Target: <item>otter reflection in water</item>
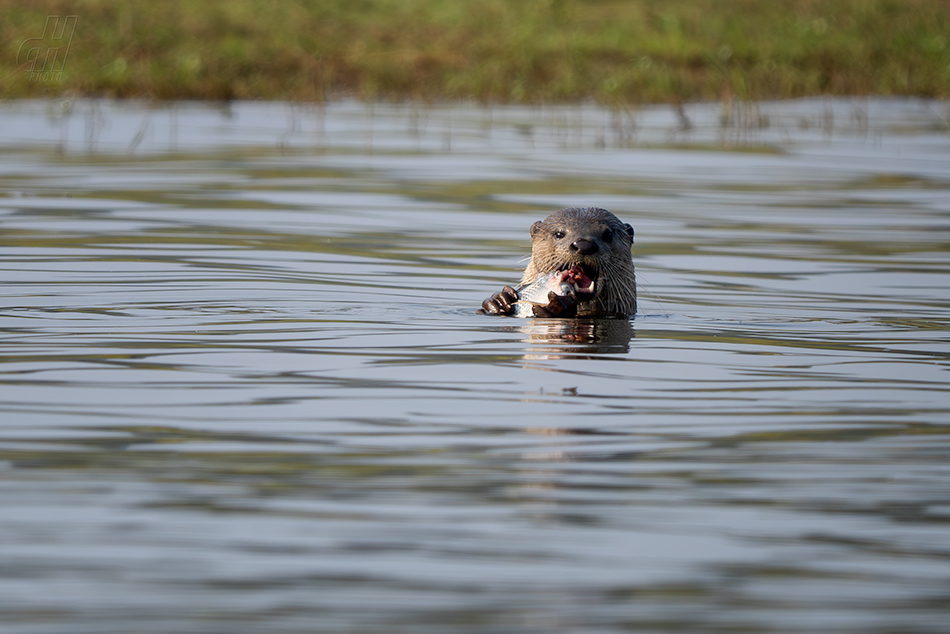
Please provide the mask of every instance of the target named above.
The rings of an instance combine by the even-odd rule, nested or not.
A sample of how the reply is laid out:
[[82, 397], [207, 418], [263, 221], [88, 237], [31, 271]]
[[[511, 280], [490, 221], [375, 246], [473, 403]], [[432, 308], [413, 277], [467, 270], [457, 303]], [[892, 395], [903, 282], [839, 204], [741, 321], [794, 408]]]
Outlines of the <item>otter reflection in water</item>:
[[636, 336], [633, 325], [629, 319], [596, 319], [581, 318], [577, 319], [531, 319], [516, 329], [527, 337], [525, 342], [532, 345], [524, 352], [524, 359], [584, 358], [589, 355], [622, 354], [629, 352], [630, 341]]
[[[517, 290], [509, 286], [482, 302], [482, 314], [545, 317], [630, 317], [636, 312], [636, 283], [631, 251], [634, 235], [633, 228], [605, 209], [590, 207], [562, 209], [533, 224], [530, 231], [532, 239], [532, 256]], [[540, 301], [532, 298], [530, 305], [526, 306], [528, 290], [548, 290]], [[564, 273], [553, 279], [553, 284], [548, 286], [552, 273]]]

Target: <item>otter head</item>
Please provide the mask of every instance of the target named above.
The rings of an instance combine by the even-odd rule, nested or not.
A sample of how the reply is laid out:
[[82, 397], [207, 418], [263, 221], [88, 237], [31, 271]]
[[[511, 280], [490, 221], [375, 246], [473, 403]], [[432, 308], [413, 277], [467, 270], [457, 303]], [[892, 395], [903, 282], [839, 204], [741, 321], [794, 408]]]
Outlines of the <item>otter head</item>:
[[581, 309], [578, 313], [601, 314], [634, 314], [636, 307], [635, 273], [631, 255], [634, 232], [633, 228], [605, 209], [592, 208], [565, 208], [553, 213], [544, 220], [536, 222], [531, 226], [532, 258], [524, 274], [524, 281], [531, 282], [541, 273], [578, 268], [584, 273], [578, 285], [577, 296]]

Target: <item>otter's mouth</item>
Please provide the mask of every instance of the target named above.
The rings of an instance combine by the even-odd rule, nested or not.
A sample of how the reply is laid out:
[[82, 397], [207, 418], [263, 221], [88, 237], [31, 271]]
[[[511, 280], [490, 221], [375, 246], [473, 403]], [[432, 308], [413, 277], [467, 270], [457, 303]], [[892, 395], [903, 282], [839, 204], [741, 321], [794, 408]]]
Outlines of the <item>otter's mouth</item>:
[[574, 287], [574, 293], [579, 302], [591, 301], [596, 296], [596, 284], [599, 272], [594, 268], [578, 264], [566, 264], [557, 270], [568, 272], [567, 279], [569, 279]]

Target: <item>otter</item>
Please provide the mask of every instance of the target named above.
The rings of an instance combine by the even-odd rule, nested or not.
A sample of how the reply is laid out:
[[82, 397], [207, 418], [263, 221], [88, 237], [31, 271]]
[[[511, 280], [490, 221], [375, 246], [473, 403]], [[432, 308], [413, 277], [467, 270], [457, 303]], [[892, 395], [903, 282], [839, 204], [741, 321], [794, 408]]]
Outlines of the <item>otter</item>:
[[[583, 208], [564, 208], [549, 215], [545, 220], [536, 222], [531, 226], [532, 254], [522, 279], [522, 284], [532, 283], [540, 274], [579, 268], [584, 274], [576, 293], [561, 295], [551, 292], [548, 297], [549, 304], [532, 306], [535, 317], [628, 317], [636, 313], [636, 289], [635, 270], [631, 254], [635, 230], [603, 208], [587, 207]], [[514, 288], [508, 286], [484, 301], [480, 313], [492, 315], [512, 315], [518, 295]]]

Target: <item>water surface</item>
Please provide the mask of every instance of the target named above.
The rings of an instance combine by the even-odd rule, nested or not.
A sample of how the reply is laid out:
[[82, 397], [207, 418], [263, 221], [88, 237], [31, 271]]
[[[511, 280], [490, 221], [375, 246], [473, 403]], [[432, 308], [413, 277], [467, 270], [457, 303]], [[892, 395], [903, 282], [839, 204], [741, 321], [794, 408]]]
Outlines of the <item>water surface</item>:
[[[950, 109], [943, 101], [816, 100], [779, 103], [613, 111], [587, 106], [553, 108], [242, 103], [232, 105], [17, 102], [0, 107], [0, 620], [5, 632], [585, 632], [945, 632], [950, 614]], [[480, 300], [520, 277], [531, 222], [569, 204], [604, 206], [635, 226], [641, 312], [628, 320], [518, 320], [475, 315]]]

